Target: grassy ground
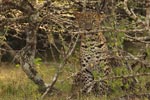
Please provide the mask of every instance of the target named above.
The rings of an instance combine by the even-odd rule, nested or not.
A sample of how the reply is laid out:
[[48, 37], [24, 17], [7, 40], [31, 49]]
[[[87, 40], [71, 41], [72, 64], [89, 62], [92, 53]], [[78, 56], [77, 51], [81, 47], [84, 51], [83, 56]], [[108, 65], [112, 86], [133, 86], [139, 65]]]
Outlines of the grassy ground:
[[[30, 81], [22, 70], [21, 67], [14, 65], [10, 65], [4, 64], [6, 65], [0, 65], [0, 100], [40, 100], [38, 99], [42, 96], [41, 95], [37, 90], [38, 88], [31, 80]], [[68, 77], [70, 76], [72, 71], [71, 71], [69, 67], [66, 67], [59, 78], [59, 79], [55, 86], [60, 89], [59, 92], [54, 95], [53, 94], [46, 96], [45, 100], [66, 100], [66, 98], [68, 95], [70, 91], [72, 79]], [[37, 63], [37, 68], [36, 68], [42, 77], [46, 82], [46, 83], [50, 83], [53, 77], [56, 70], [56, 66], [59, 64], [55, 64], [47, 65], [42, 64], [38, 65]], [[71, 73], [68, 73], [69, 72]], [[67, 78], [69, 79], [66, 79]], [[61, 92], [62, 91], [64, 92]]]
[[[41, 95], [37, 90], [37, 87], [32, 81], [28, 79], [24, 72], [23, 72], [19, 66], [4, 64], [6, 65], [0, 65], [0, 100], [40, 100], [38, 99], [42, 96]], [[49, 95], [48, 94], [44, 100], [67, 100], [65, 99], [69, 96], [72, 82], [72, 79], [68, 77], [72, 74], [72, 73], [76, 71], [76, 68], [72, 65], [68, 66], [65, 66], [65, 69], [64, 69], [55, 86], [56, 87], [59, 89], [59, 92]], [[122, 80], [111, 80], [113, 81], [108, 81], [108, 85], [109, 83], [111, 86], [111, 93], [114, 93], [109, 96], [110, 97], [104, 96], [100, 99], [100, 98], [92, 96], [86, 96], [78, 97], [78, 100], [112, 100], [112, 98], [118, 97], [123, 95], [125, 94], [132, 93], [132, 91], [132, 90], [128, 90], [126, 89], [122, 91], [122, 90], [121, 86], [123, 85], [122, 82]], [[45, 65], [41, 64], [39, 65], [37, 65], [37, 69], [40, 74], [47, 83], [50, 83], [56, 70], [56, 67], [58, 64]], [[139, 87], [144, 87], [147, 80], [149, 80], [150, 77], [146, 77], [142, 78], [138, 78], [138, 80], [141, 82], [137, 84], [136, 85], [136, 90], [133, 90], [134, 92], [141, 93], [139, 92], [144, 91], [148, 92], [145, 88], [141, 88]], [[132, 99], [135, 100], [149, 100], [147, 99]], [[128, 87], [129, 86], [125, 86], [124, 88]], [[120, 73], [118, 72], [116, 71], [116, 73]], [[128, 100], [130, 100], [129, 98]]]

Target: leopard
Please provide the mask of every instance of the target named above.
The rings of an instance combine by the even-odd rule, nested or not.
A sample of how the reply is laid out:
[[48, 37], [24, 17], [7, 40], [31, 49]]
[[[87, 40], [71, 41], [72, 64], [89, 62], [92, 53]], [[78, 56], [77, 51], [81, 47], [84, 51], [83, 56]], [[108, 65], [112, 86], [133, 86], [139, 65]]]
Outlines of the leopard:
[[82, 13], [84, 12], [77, 12], [79, 13], [75, 13], [75, 16], [80, 29], [83, 30], [87, 31], [83, 33], [81, 33], [81, 37], [80, 54], [80, 61], [81, 67], [87, 68], [91, 70], [92, 69], [98, 68], [100, 64], [106, 67], [105, 68], [105, 69], [110, 68], [107, 66], [111, 66], [109, 64], [109, 61], [106, 59], [109, 54], [109, 52], [106, 39], [102, 32], [97, 32], [98, 29], [99, 31], [101, 21], [105, 18], [105, 16], [102, 12], [102, 14], [100, 14], [96, 12], [88, 12]]
[[[101, 95], [102, 93], [102, 89], [103, 91], [106, 86], [107, 87], [105, 84], [100, 84], [95, 81], [95, 78], [93, 74], [93, 71], [99, 69], [102, 64], [106, 67], [106, 69], [110, 67], [109, 63], [110, 62], [106, 60], [108, 53], [108, 48], [106, 39], [102, 32], [97, 31], [100, 27], [100, 23], [102, 22], [105, 17], [105, 15], [104, 14], [100, 14], [96, 12], [77, 12], [74, 14], [80, 31], [82, 31], [84, 32], [79, 34], [81, 34], [80, 55], [80, 65], [81, 67], [79, 72], [74, 76], [73, 85], [72, 87], [76, 87], [78, 88], [73, 88], [74, 91], [75, 89], [77, 93], [88, 94], [93, 92], [94, 94], [94, 91], [98, 91]], [[102, 82], [100, 83], [104, 83], [106, 82]], [[103, 87], [105, 87], [104, 88], [100, 88]]]

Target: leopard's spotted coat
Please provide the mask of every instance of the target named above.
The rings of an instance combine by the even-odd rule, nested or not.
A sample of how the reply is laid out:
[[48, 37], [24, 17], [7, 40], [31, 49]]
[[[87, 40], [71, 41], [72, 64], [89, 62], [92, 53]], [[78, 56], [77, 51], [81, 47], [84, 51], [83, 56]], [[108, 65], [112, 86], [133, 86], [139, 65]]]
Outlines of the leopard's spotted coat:
[[[101, 85], [95, 82], [93, 73], [92, 73], [94, 69], [100, 68], [100, 67], [103, 62], [104, 66], [108, 66], [106, 68], [110, 67], [109, 66], [106, 59], [102, 59], [107, 57], [106, 56], [108, 55], [108, 48], [106, 42], [106, 40], [102, 32], [94, 32], [99, 29], [100, 23], [103, 19], [104, 15], [99, 14], [95, 12], [81, 12], [79, 13], [75, 13], [76, 20], [78, 24], [80, 30], [86, 31], [83, 33], [81, 33], [81, 39], [80, 54], [80, 58], [81, 70], [75, 75], [73, 84], [74, 83], [73, 87], [77, 87], [79, 88], [74, 88], [72, 89], [82, 93], [86, 93], [86, 94], [94, 91], [103, 92], [100, 90], [104, 90], [102, 88], [105, 85]], [[98, 89], [98, 86], [100, 87], [102, 87]]]

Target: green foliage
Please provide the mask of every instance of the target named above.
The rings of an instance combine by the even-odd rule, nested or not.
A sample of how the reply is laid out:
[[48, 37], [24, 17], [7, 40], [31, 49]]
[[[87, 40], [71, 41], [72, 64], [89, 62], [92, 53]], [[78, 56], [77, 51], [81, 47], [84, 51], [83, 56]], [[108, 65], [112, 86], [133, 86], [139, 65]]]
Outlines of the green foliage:
[[[103, 32], [107, 38], [107, 42], [110, 48], [114, 54], [116, 56], [120, 59], [124, 59], [122, 56], [120, 57], [117, 51], [118, 48], [122, 50], [128, 51], [136, 56], [141, 53], [140, 49], [145, 49], [148, 54], [148, 61], [150, 58], [150, 48], [144, 48], [143, 43], [139, 44], [138, 42], [133, 42], [133, 45], [129, 40], [127, 45], [124, 44], [127, 43], [125, 34], [135, 37], [143, 36], [148, 35], [146, 32], [141, 34], [140, 32], [125, 32], [125, 31], [145, 28], [146, 27], [138, 23], [127, 15], [123, 9], [123, 5], [122, 1], [111, 0], [115, 2], [110, 6], [111, 2], [107, 3], [108, 5], [108, 9], [112, 8], [110, 13], [107, 16], [106, 21], [104, 21], [102, 27], [107, 28], [108, 26], [108, 32]], [[79, 97], [78, 98], [82, 100], [111, 100], [118, 97], [131, 93], [142, 93], [149, 92], [145, 86], [146, 86], [150, 77], [148, 75], [147, 77], [143, 76], [136, 77], [139, 82], [135, 83], [134, 82], [133, 78], [123, 78], [123, 77], [131, 74], [150, 72], [150, 68], [146, 68], [141, 63], [136, 66], [137, 67], [132, 69], [132, 71], [127, 68], [122, 64], [121, 66], [112, 68], [113, 73], [109, 76], [105, 77], [111, 77], [122, 76], [122, 78], [117, 79], [107, 80], [108, 85], [110, 86], [111, 90], [109, 95], [104, 95], [101, 99], [96, 97], [92, 95]], [[36, 85], [28, 79], [20, 69], [19, 64], [16, 64], [14, 69], [11, 68], [9, 69], [0, 68], [0, 100], [10, 100], [12, 99], [17, 100], [38, 100], [41, 95], [37, 90]], [[72, 6], [73, 2], [70, 2], [70, 4], [68, 7], [68, 0], [51, 0], [53, 9], [50, 9], [50, 15], [53, 14], [57, 18], [52, 18], [52, 15], [48, 21], [52, 19], [53, 23], [56, 21], [58, 25], [52, 25], [46, 22], [44, 23], [49, 24], [46, 30], [52, 31], [52, 33], [48, 34], [45, 31], [44, 35], [46, 34], [48, 37], [47, 41], [51, 44], [55, 44], [55, 36], [52, 34], [56, 34], [61, 42], [60, 44], [64, 49], [59, 51], [66, 53], [69, 49], [68, 43], [70, 42], [68, 38], [67, 42], [64, 34], [68, 37], [70, 37], [71, 30], [76, 31], [67, 24], [69, 23], [73, 24], [74, 18], [73, 11], [79, 8], [72, 8], [78, 4]], [[67, 64], [63, 70], [61, 70], [61, 74], [56, 84], [55, 85], [58, 89], [62, 91], [60, 95], [47, 96], [46, 100], [65, 100], [71, 89], [72, 80], [70, 76], [78, 70], [79, 63], [79, 50], [75, 51], [74, 55], [69, 59]], [[0, 46], [7, 42], [12, 43], [12, 47], [17, 45], [14, 43], [18, 42], [18, 38], [25, 40], [25, 36], [21, 36], [15, 33], [25, 31], [21, 29], [29, 30], [26, 29], [28, 22], [24, 23], [27, 25], [20, 24], [16, 22], [12, 24], [9, 21], [9, 25], [0, 30]], [[38, 57], [34, 59], [34, 63], [38, 71], [46, 82], [52, 79], [58, 67], [58, 64], [43, 65], [42, 59]], [[128, 0], [128, 6], [130, 11], [133, 10], [140, 20], [145, 21], [145, 7], [144, 9], [145, 4], [143, 4], [143, 0]], [[93, 74], [96, 81], [104, 77], [104, 72], [93, 71]], [[105, 69], [105, 64], [101, 63], [100, 67], [102, 70]], [[19, 14], [17, 11], [18, 18], [27, 14]], [[132, 65], [135, 61], [128, 60], [128, 63]], [[17, 37], [17, 38], [8, 40], [12, 36]], [[65, 24], [69, 27], [65, 29]], [[40, 3], [45, 0], [39, 0]], [[5, 16], [8, 17], [12, 14]], [[8, 11], [4, 13], [10, 13]], [[14, 14], [17, 13], [12, 11]], [[12, 25], [15, 26], [16, 27], [12, 27]], [[61, 57], [63, 58], [65, 54]], [[45, 9], [52, 8], [50, 7]], [[40, 15], [41, 17], [44, 15]], [[79, 49], [79, 47], [76, 48]], [[34, 0], [29, 0], [32, 1]], [[55, 8], [56, 5], [56, 10]], [[36, 44], [39, 45], [41, 44]], [[15, 16], [14, 17], [15, 20]]]
[[15, 67], [18, 68], [20, 67], [20, 64], [16, 64]]
[[[38, 91], [37, 92], [38, 88], [32, 81], [28, 79], [20, 68], [13, 67], [6, 70], [4, 68], [6, 67], [0, 67], [0, 69], [2, 72], [0, 78], [0, 100], [11, 100], [11, 98], [14, 98], [16, 100], [24, 100], [25, 97], [28, 100], [35, 100], [41, 97], [41, 95]], [[129, 94], [135, 93], [139, 94], [141, 92], [148, 92], [147, 88], [145, 87], [148, 82], [146, 81], [150, 78], [149, 76], [145, 77], [142, 76], [137, 78], [139, 82], [133, 85], [132, 83], [134, 82], [132, 78], [121, 79], [123, 78], [108, 80], [106, 81], [110, 87], [110, 94], [108, 95], [104, 95], [100, 97], [96, 97], [91, 94], [87, 96], [83, 96], [77, 97], [82, 100], [111, 100], [124, 95]], [[62, 71], [62, 72], [55, 86], [58, 90], [54, 91], [53, 94], [49, 95], [46, 96], [45, 100], [66, 100], [67, 97], [70, 93], [71, 88], [72, 84], [72, 77], [70, 77], [74, 71], [72, 69], [71, 65], [67, 65]], [[43, 66], [37, 69], [38, 71], [42, 76], [45, 81], [49, 83], [50, 81], [53, 77], [57, 69], [56, 70], [56, 66], [59, 64], [53, 64], [52, 62], [51, 66], [49, 66], [43, 65], [41, 62], [40, 66]], [[111, 76], [111, 77], [116, 76], [121, 76], [128, 75], [131, 73], [130, 72], [126, 67], [122, 66], [113, 69], [113, 73]], [[102, 73], [99, 73], [96, 71], [93, 72], [96, 81], [102, 78]], [[40, 62], [40, 59], [38, 58], [37, 62]]]
[[42, 59], [40, 58], [35, 58], [34, 61], [35, 65], [40, 66], [42, 63]]
[[0, 45], [1, 45], [5, 44], [6, 38], [4, 35], [0, 35]]

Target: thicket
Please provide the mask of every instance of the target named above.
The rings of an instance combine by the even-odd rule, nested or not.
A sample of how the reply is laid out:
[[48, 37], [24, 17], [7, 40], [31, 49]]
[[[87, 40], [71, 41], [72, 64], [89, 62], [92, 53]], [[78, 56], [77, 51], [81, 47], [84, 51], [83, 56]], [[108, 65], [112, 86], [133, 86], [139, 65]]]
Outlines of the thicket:
[[[109, 49], [110, 55], [108, 58], [113, 62], [112, 65], [113, 65], [112, 69], [113, 73], [107, 77], [102, 77], [103, 73], [97, 75], [97, 81], [105, 81], [109, 86], [109, 92], [104, 94], [111, 98], [111, 95], [116, 93], [117, 94], [122, 93], [116, 99], [124, 98], [130, 100], [131, 98], [150, 99], [150, 93], [149, 91], [150, 87], [150, 82], [149, 78], [150, 74], [150, 66], [149, 62], [150, 58], [150, 46], [149, 48], [150, 40], [150, 25], [149, 27], [150, 19], [150, 0], [83, 0], [49, 0], [45, 1], [41, 0], [37, 1], [31, 0], [1, 0], [0, 3], [0, 59], [1, 63], [4, 62], [15, 63], [18, 67], [18, 63], [21, 66], [29, 78], [35, 82], [39, 87], [39, 91], [42, 91], [44, 97], [49, 91], [52, 92], [58, 80], [62, 70], [66, 70], [65, 64], [69, 65], [76, 64], [77, 67], [79, 63], [80, 35], [81, 32], [76, 23], [75, 19], [74, 12], [81, 12], [86, 9], [98, 12], [103, 12], [106, 17], [100, 26], [101, 28], [100, 30], [96, 30], [97, 32], [101, 31], [105, 35]], [[56, 72], [50, 84], [46, 84], [44, 80], [40, 77], [35, 77], [38, 73], [36, 66], [41, 65], [40, 61], [49, 63], [56, 62], [59, 64], [56, 68]], [[73, 76], [76, 72], [76, 70], [72, 71], [69, 67], [69, 71]], [[27, 66], [32, 67], [27, 70], [26, 69]]]

